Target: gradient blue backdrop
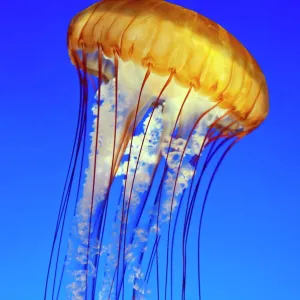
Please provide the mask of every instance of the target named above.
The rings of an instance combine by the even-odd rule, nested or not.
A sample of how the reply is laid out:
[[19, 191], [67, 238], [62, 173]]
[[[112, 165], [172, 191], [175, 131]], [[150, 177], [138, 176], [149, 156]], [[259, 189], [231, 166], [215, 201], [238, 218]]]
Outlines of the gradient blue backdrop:
[[[270, 92], [271, 109], [269, 117], [259, 130], [243, 140], [233, 149], [221, 168], [213, 187], [204, 219], [202, 251], [203, 271], [203, 300], [300, 300], [300, 179], [299, 92], [300, 86], [299, 75], [300, 59], [298, 11], [296, 3], [288, 1], [255, 0], [243, 2], [239, 0], [211, 1], [173, 0], [173, 2], [197, 11], [219, 23], [233, 34], [249, 49], [265, 72]], [[0, 72], [0, 130], [1, 134], [0, 155], [0, 300], [42, 300], [46, 270], [59, 201], [71, 148], [78, 103], [78, 83], [76, 71], [69, 61], [66, 46], [66, 34], [69, 21], [76, 13], [92, 4], [93, 0], [15, 1], [3, 0], [0, 5], [1, 19]]]

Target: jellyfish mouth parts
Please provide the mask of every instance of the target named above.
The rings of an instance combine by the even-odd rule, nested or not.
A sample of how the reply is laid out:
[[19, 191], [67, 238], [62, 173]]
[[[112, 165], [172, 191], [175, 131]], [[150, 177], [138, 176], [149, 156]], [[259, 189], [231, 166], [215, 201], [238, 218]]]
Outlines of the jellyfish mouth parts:
[[[172, 75], [164, 77], [154, 74], [150, 66], [146, 69], [130, 61], [124, 62], [117, 56], [109, 58], [98, 52], [87, 54], [77, 51], [77, 64], [81, 85], [82, 109], [87, 114], [89, 86], [94, 86], [96, 103], [92, 107], [93, 121], [90, 150], [82, 194], [76, 204], [74, 226], [69, 239], [69, 250], [63, 270], [53, 291], [54, 295], [64, 295], [61, 286], [67, 286], [65, 293], [72, 299], [160, 299], [196, 299], [194, 295], [200, 295], [200, 271], [199, 253], [202, 218], [209, 189], [218, 168], [229, 149], [236, 143], [243, 128], [241, 124], [231, 118], [229, 110], [219, 108], [217, 103], [210, 100], [194, 91], [192, 86], [187, 89], [177, 84]], [[87, 126], [85, 118], [81, 126]], [[97, 77], [88, 78], [88, 73]], [[67, 211], [68, 205], [62, 210]], [[197, 287], [195, 292], [191, 287]]]

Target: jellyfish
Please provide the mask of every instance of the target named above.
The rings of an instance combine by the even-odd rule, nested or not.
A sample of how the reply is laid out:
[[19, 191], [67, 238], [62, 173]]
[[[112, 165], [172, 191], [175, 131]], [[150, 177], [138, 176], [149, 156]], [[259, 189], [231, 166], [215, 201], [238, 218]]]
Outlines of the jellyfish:
[[84, 10], [74, 17], [69, 26], [67, 40], [69, 57], [78, 74], [80, 90], [78, 117], [72, 153], [59, 209], [47, 275], [44, 299], [101, 299], [105, 300], [144, 299], [201, 299], [201, 226], [210, 188], [222, 162], [231, 148], [241, 139], [257, 128], [267, 116], [269, 107], [266, 80], [259, 66], [249, 52], [230, 34], [218, 24], [197, 13], [163, 0], [103, 0]]

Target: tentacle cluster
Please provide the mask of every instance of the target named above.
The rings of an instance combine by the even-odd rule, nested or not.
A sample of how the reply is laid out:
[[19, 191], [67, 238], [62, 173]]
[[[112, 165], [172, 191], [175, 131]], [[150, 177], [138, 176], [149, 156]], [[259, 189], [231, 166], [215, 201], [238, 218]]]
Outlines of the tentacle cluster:
[[[74, 227], [70, 237], [69, 253], [65, 258], [65, 267], [59, 277], [57, 272], [60, 259], [60, 250], [64, 224], [68, 206], [69, 194], [65, 197], [60, 214], [54, 246], [53, 256], [55, 283], [52, 290], [53, 296], [69, 294], [72, 299], [93, 299], [97, 293], [101, 299], [147, 299], [148, 293], [152, 297], [171, 299], [178, 293], [185, 299], [188, 285], [196, 280], [187, 277], [188, 257], [197, 257], [200, 269], [200, 257], [197, 251], [191, 251], [188, 246], [191, 236], [191, 223], [199, 224], [199, 214], [201, 225], [203, 211], [211, 181], [215, 174], [213, 170], [201, 203], [197, 205], [196, 200], [200, 183], [213, 157], [219, 157], [220, 162], [228, 150], [239, 138], [241, 127], [236, 125], [236, 121], [230, 119], [230, 111], [220, 109], [216, 103], [210, 102], [207, 98], [199, 99], [199, 95], [191, 87], [187, 89], [176, 85], [173, 72], [168, 76], [162, 77], [153, 73], [150, 66], [146, 71], [129, 62], [123, 62], [116, 53], [113, 60], [106, 58], [99, 47], [97, 54], [75, 53], [81, 85], [81, 113], [85, 115], [79, 126], [82, 130], [86, 128], [89, 84], [96, 90], [96, 102], [93, 107], [94, 120], [90, 152], [83, 193], [76, 205]], [[98, 80], [95, 85], [95, 78], [88, 79], [87, 67], [91, 59], [98, 64]], [[75, 142], [75, 150], [84, 149], [83, 133]], [[174, 259], [182, 259], [182, 268], [174, 276]], [[74, 171], [78, 165], [77, 156], [73, 163]], [[197, 277], [200, 297], [200, 271]], [[180, 279], [182, 283], [179, 287], [173, 283]], [[221, 123], [223, 130], [217, 131], [217, 125]], [[67, 291], [62, 290], [61, 286], [68, 286]], [[201, 229], [199, 225], [198, 232], [199, 242]], [[69, 180], [69, 189], [74, 181]], [[222, 146], [229, 142], [229, 147]], [[223, 149], [223, 156], [218, 154]]]

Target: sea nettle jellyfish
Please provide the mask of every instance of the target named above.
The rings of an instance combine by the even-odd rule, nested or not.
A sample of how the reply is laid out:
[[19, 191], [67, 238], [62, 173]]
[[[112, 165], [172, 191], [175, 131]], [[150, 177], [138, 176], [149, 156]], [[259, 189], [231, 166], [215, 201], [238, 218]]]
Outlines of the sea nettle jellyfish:
[[[68, 32], [68, 49], [70, 58], [78, 73], [80, 85], [80, 104], [74, 145], [57, 221], [45, 291], [45, 299], [201, 299], [200, 256], [201, 225], [206, 202], [212, 182], [224, 157], [236, 142], [259, 126], [268, 114], [268, 93], [264, 75], [251, 55], [239, 42], [222, 27], [197, 13], [162, 0], [105, 0], [91, 6], [77, 15], [71, 22]], [[86, 147], [88, 127], [94, 128], [90, 135], [91, 143], [87, 162]]]

